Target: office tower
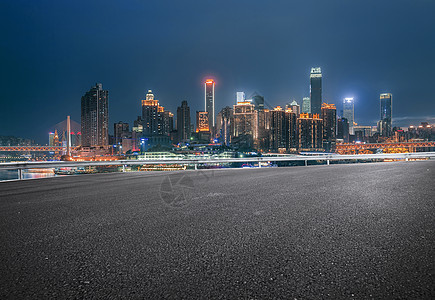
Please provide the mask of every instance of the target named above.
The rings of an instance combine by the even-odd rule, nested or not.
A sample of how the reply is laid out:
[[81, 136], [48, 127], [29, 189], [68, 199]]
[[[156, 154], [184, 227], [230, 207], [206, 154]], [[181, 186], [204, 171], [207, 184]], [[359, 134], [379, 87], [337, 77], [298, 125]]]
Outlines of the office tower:
[[287, 144], [286, 142], [287, 130], [287, 125], [285, 116], [285, 112], [279, 105], [270, 111], [270, 147], [272, 152], [285, 152]]
[[313, 68], [311, 69], [310, 80], [310, 97], [311, 105], [310, 109], [312, 114], [321, 114], [322, 91], [322, 76], [321, 69], [322, 68], [318, 67], [317, 68]]
[[209, 117], [208, 112], [203, 112], [197, 111], [196, 114], [196, 132], [210, 132], [209, 121]]
[[157, 135], [159, 131], [159, 115], [161, 110], [159, 104], [158, 100], [154, 100], [154, 95], [150, 89], [146, 95], [146, 99], [142, 101], [142, 117], [143, 135], [148, 136]]
[[302, 107], [302, 113], [307, 114], [311, 113], [311, 101], [309, 97], [305, 97], [303, 98]]
[[347, 119], [349, 126], [349, 133], [350, 135], [354, 135], [354, 124], [355, 126], [354, 119], [354, 98], [344, 98], [343, 101], [343, 118]]
[[297, 100], [293, 100], [292, 102], [287, 105], [286, 106], [286, 110], [289, 109], [295, 113], [297, 115], [299, 115], [301, 113], [300, 110], [300, 105], [295, 101]]
[[205, 82], [205, 112], [208, 112], [208, 122], [209, 130], [212, 131], [215, 124], [215, 83], [213, 79], [207, 79]]
[[258, 128], [257, 113], [255, 110], [255, 105], [250, 102], [241, 102], [233, 106], [233, 114], [232, 135], [231, 140], [232, 144], [237, 146], [238, 148], [249, 149], [253, 148], [258, 136]]
[[81, 101], [81, 124], [82, 146], [103, 146], [108, 145], [108, 123], [109, 119], [108, 106], [108, 99], [109, 93], [107, 90], [103, 90], [101, 83], [98, 83], [82, 96]]
[[380, 94], [380, 119], [378, 129], [379, 127], [379, 134], [384, 137], [390, 137], [392, 132], [392, 94], [390, 93], [382, 93], [384, 94]]
[[245, 102], [245, 93], [243, 92], [237, 92], [236, 95], [236, 103], [243, 102]]
[[228, 146], [231, 142], [231, 121], [233, 117], [233, 110], [230, 106], [226, 106], [219, 112], [216, 118], [216, 131], [218, 136], [219, 142], [223, 144]]
[[264, 97], [255, 92], [251, 97], [253, 103], [255, 107], [255, 111], [256, 110], [260, 112], [264, 110]]
[[117, 123], [114, 123], [114, 134], [115, 144], [122, 142], [122, 138], [129, 135], [129, 124], [121, 121]]
[[339, 139], [343, 140], [344, 143], [349, 143], [349, 123], [347, 119], [345, 118], [339, 118], [337, 121], [337, 139]]
[[178, 142], [186, 142], [190, 141], [191, 135], [191, 130], [190, 126], [191, 122], [190, 113], [190, 108], [188, 105], [187, 101], [182, 101], [181, 106], [177, 108], [177, 126]]
[[323, 148], [328, 152], [335, 152], [336, 136], [336, 125], [337, 121], [336, 116], [336, 108], [334, 104], [322, 103], [322, 113], [321, 117], [323, 121]]
[[145, 100], [142, 100], [142, 131], [144, 136], [148, 136], [161, 135], [169, 136], [169, 134], [173, 128], [173, 114], [170, 112], [165, 110], [163, 106], [160, 106], [159, 101], [154, 98], [154, 94], [149, 89]]
[[323, 123], [318, 114], [301, 114], [297, 120], [298, 132], [298, 145], [299, 151], [322, 151], [323, 144], [322, 140], [323, 134]]

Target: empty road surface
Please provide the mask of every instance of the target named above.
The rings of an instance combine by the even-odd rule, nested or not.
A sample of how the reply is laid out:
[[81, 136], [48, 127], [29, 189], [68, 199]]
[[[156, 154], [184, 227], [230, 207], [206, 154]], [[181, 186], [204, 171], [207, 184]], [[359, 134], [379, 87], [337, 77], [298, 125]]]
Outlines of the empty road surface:
[[0, 183], [0, 299], [114, 298], [135, 299], [230, 299], [234, 298], [253, 299], [435, 299], [435, 161], [405, 162], [298, 167], [171, 172], [144, 172], [85, 175]]

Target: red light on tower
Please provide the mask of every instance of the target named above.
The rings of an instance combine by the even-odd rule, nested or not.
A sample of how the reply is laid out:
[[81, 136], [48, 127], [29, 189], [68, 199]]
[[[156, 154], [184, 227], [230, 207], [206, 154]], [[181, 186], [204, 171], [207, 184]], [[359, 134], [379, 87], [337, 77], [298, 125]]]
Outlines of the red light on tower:
[[212, 79], [206, 79], [205, 83], [208, 84], [213, 84], [214, 82], [214, 80]]

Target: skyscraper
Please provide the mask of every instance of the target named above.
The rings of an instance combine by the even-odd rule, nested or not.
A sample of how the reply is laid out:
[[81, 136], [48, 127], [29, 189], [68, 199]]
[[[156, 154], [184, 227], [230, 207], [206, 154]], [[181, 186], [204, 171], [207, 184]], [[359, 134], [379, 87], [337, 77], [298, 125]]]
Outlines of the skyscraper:
[[279, 105], [270, 111], [270, 147], [273, 152], [285, 152], [287, 147], [286, 148], [287, 125], [285, 116], [285, 112]]
[[302, 113], [307, 114], [311, 113], [311, 101], [309, 97], [305, 97], [303, 98], [302, 107]]
[[148, 136], [157, 135], [159, 131], [159, 114], [161, 109], [159, 109], [159, 101], [154, 99], [154, 95], [150, 89], [146, 95], [146, 99], [142, 101], [142, 112], [143, 132], [144, 136]]
[[323, 133], [323, 128], [322, 119], [320, 119], [318, 114], [301, 114], [297, 120], [298, 132], [298, 136], [299, 140], [298, 147], [300, 151], [318, 151], [322, 150], [323, 145], [322, 141]]
[[187, 101], [182, 101], [181, 106], [177, 108], [177, 126], [178, 142], [189, 141], [191, 136], [190, 123], [191, 125], [190, 114], [190, 108], [188, 105]]
[[213, 128], [215, 124], [215, 83], [213, 79], [207, 79], [205, 82], [205, 112], [208, 112], [208, 121], [210, 132]]
[[380, 135], [384, 137], [389, 137], [391, 136], [392, 124], [392, 94], [390, 93], [382, 93], [384, 94], [380, 94], [380, 118], [379, 127], [378, 125]]
[[82, 146], [104, 146], [108, 145], [108, 126], [109, 122], [108, 105], [108, 91], [102, 89], [102, 83], [98, 83], [82, 96], [81, 101], [81, 124]]
[[219, 142], [223, 144], [228, 146], [231, 142], [231, 125], [233, 117], [233, 110], [230, 106], [226, 106], [217, 114], [216, 121], [216, 129], [219, 140]]
[[344, 98], [343, 101], [343, 118], [347, 119], [349, 126], [349, 133], [350, 135], [354, 135], [354, 98]]
[[255, 105], [250, 102], [241, 102], [234, 106], [233, 115], [232, 134], [231, 141], [233, 145], [236, 145], [240, 148], [248, 149], [252, 149], [258, 137], [258, 126], [257, 111], [255, 111]]
[[310, 91], [311, 109], [311, 113], [314, 114], [321, 114], [322, 92], [322, 76], [321, 69], [320, 67], [316, 67], [311, 69], [310, 80]]
[[336, 125], [337, 121], [336, 118], [336, 108], [334, 104], [322, 103], [322, 113], [321, 117], [323, 121], [323, 147], [327, 152], [331, 152], [335, 151], [336, 137]]
[[343, 140], [343, 143], [349, 143], [349, 123], [347, 119], [345, 118], [339, 118], [337, 121], [337, 139], [339, 139]]

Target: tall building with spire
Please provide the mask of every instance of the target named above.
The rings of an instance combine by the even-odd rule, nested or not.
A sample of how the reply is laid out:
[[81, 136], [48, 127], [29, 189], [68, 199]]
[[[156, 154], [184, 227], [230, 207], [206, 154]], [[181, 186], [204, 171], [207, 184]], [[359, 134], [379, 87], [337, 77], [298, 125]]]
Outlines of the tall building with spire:
[[206, 113], [207, 111], [209, 120], [208, 119], [209, 127], [210, 131], [214, 131], [212, 130], [215, 124], [215, 81], [212, 79], [207, 79], [204, 84], [205, 86], [205, 111]]
[[105, 146], [109, 144], [108, 135], [109, 114], [108, 111], [108, 99], [109, 93], [107, 90], [103, 90], [101, 83], [98, 83], [90, 89], [81, 99], [81, 126], [82, 146]]
[[310, 78], [310, 91], [311, 113], [313, 114], [321, 114], [322, 92], [322, 74], [321, 69], [320, 67], [316, 67], [311, 69]]

